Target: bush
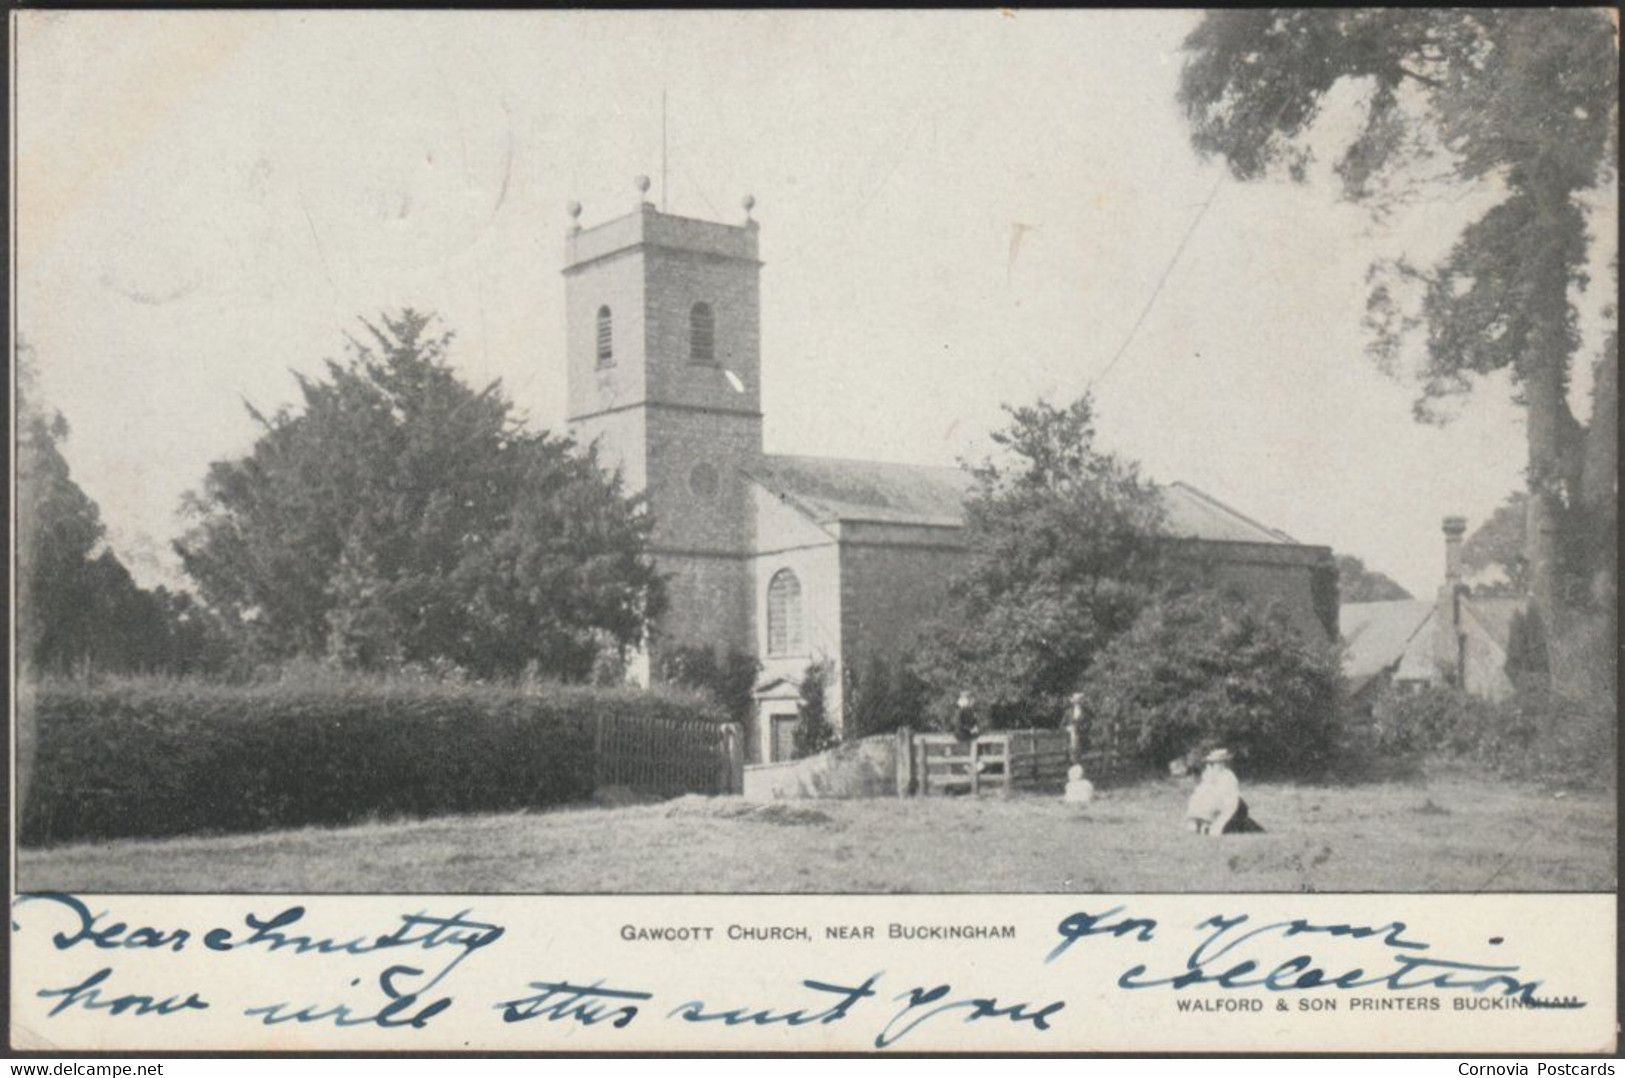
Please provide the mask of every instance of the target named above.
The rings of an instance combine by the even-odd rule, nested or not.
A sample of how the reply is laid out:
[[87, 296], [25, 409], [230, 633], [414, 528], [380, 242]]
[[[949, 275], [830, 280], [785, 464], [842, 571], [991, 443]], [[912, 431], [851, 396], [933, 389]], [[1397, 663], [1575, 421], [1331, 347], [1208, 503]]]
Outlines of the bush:
[[27, 845], [82, 840], [343, 825], [376, 818], [533, 809], [586, 799], [593, 793], [593, 731], [598, 718], [681, 719], [712, 718], [710, 704], [686, 694], [546, 685], [535, 688], [376, 680], [316, 680], [235, 686], [181, 680], [125, 679], [100, 684], [47, 682], [35, 689], [31, 703], [36, 734], [33, 783], [22, 821], [22, 842]]
[[692, 689], [708, 696], [722, 707], [730, 721], [750, 726], [756, 708], [754, 691], [761, 666], [754, 656], [731, 647], [719, 658], [717, 650], [709, 645], [679, 645], [663, 651], [660, 666], [661, 681]]
[[830, 671], [828, 663], [816, 661], [808, 665], [801, 680], [800, 703], [800, 717], [794, 731], [793, 756], [799, 759], [822, 752], [834, 746], [840, 740], [828, 716], [827, 695], [827, 683]]
[[1613, 708], [1605, 700], [1560, 694], [1543, 688], [1526, 688], [1499, 702], [1486, 701], [1451, 687], [1432, 687], [1393, 698], [1380, 722], [1379, 749], [1392, 756], [1433, 757], [1435, 761], [1465, 763], [1507, 778], [1540, 780], [1575, 786], [1603, 786], [1612, 781], [1615, 757]]
[[1338, 662], [1331, 647], [1307, 639], [1279, 616], [1259, 614], [1241, 602], [1200, 590], [1163, 595], [1140, 615], [1130, 630], [1105, 647], [1081, 683], [1091, 747], [1110, 747], [1131, 755], [1142, 768], [1158, 770], [1203, 744], [1222, 744], [1231, 749], [1252, 775], [1315, 776], [1329, 764], [1337, 727]]
[[894, 665], [878, 654], [866, 663], [861, 672], [850, 677], [846, 695], [846, 731], [849, 739], [893, 732], [904, 727], [927, 728], [929, 687], [915, 674], [906, 661]]

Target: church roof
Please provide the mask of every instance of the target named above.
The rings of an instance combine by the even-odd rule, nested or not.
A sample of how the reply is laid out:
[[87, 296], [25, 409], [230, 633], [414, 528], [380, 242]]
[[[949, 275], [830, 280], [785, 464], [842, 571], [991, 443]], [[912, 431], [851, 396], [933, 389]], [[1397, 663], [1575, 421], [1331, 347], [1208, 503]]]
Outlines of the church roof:
[[1297, 540], [1285, 533], [1257, 522], [1194, 487], [1182, 482], [1175, 482], [1161, 488], [1167, 532], [1180, 537], [1216, 541], [1286, 544], [1297, 545]]
[[[846, 521], [941, 527], [964, 526], [963, 502], [972, 478], [961, 468], [792, 455], [768, 454], [746, 470], [757, 482], [819, 523]], [[1167, 531], [1178, 537], [1212, 541], [1296, 544], [1291, 536], [1256, 522], [1188, 484], [1178, 482], [1161, 487]]]
[[772, 454], [761, 457], [759, 463], [747, 470], [759, 483], [820, 523], [852, 521], [946, 527], [963, 526], [963, 499], [970, 485], [970, 477], [959, 468], [789, 455]]

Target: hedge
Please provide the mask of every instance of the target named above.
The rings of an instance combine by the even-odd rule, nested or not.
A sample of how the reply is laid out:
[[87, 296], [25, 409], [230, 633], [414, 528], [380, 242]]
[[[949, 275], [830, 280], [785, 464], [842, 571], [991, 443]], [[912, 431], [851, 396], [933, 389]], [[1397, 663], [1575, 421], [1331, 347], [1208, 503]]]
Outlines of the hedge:
[[23, 845], [71, 841], [343, 825], [372, 819], [541, 808], [588, 798], [593, 792], [593, 731], [597, 718], [713, 719], [714, 706], [688, 694], [548, 685], [539, 688], [382, 682], [284, 683], [237, 686], [181, 680], [129, 679], [96, 684], [47, 681], [32, 692], [30, 721], [35, 732], [34, 774], [20, 829]]
[[1504, 777], [1582, 788], [1605, 788], [1615, 781], [1617, 713], [1612, 701], [1598, 696], [1572, 696], [1541, 689], [1521, 689], [1499, 702], [1482, 699], [1452, 687], [1435, 686], [1404, 694], [1391, 693], [1380, 701], [1375, 729], [1368, 736], [1368, 748], [1393, 770], [1422, 771], [1424, 764], [1467, 764]]

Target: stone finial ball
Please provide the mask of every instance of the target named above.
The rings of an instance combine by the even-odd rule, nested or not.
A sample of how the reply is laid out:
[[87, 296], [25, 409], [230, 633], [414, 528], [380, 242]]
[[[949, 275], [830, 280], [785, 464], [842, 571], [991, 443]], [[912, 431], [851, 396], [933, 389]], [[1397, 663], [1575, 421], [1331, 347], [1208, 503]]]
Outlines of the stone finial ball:
[[743, 197], [742, 203], [743, 207], [747, 213], [750, 213], [756, 205], [756, 201], [752, 195], [748, 194]]
[[570, 201], [567, 207], [567, 212], [571, 218], [579, 218], [583, 210], [582, 204], [578, 201]]
[[635, 181], [637, 187], [640, 192], [645, 193], [649, 191], [651, 184], [649, 177], [645, 175], [639, 175]]

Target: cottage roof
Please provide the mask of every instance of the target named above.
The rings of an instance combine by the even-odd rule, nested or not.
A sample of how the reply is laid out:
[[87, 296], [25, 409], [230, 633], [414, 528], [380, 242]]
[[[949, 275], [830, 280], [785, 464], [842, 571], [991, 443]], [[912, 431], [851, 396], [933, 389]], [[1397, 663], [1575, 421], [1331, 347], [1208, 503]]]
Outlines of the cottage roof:
[[1486, 597], [1469, 595], [1463, 597], [1462, 604], [1465, 612], [1481, 626], [1488, 637], [1504, 651], [1510, 642], [1512, 620], [1528, 604], [1525, 599], [1517, 597]]
[[[818, 457], [769, 454], [746, 470], [758, 483], [821, 524], [844, 521], [959, 528], [964, 524], [963, 502], [972, 479], [960, 468]], [[1295, 544], [1293, 537], [1251, 519], [1187, 483], [1177, 482], [1161, 487], [1167, 530], [1177, 537], [1211, 541]]]
[[1432, 636], [1423, 630], [1430, 624], [1436, 605], [1429, 601], [1408, 599], [1387, 601], [1345, 604], [1339, 610], [1339, 620], [1345, 646], [1344, 671], [1355, 688], [1382, 671], [1397, 666], [1402, 668], [1424, 666], [1413, 671], [1419, 678], [1433, 673], [1423, 661], [1432, 645]]

